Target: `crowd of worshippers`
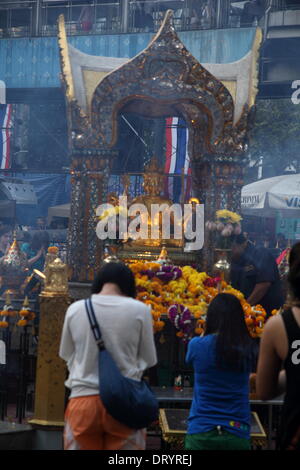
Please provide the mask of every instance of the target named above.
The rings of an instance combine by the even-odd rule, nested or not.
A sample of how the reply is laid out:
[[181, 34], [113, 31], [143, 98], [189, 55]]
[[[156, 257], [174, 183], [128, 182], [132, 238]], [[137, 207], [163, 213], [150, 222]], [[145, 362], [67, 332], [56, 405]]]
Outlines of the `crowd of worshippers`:
[[[251, 446], [250, 434], [251, 429], [249, 392], [254, 383], [258, 399], [267, 400], [285, 394], [280, 425], [277, 429], [277, 438], [274, 447], [286, 450], [300, 450], [300, 243], [296, 243], [290, 251], [288, 280], [289, 286], [288, 305], [282, 291], [276, 261], [269, 249], [262, 246], [255, 246], [243, 234], [235, 236], [232, 248], [231, 283], [242, 292], [250, 305], [262, 304], [267, 313], [267, 319], [261, 339], [251, 337], [246, 324], [243, 308], [238, 297], [227, 293], [219, 293], [211, 302], [208, 308], [204, 333], [191, 339], [188, 345], [185, 360], [194, 370], [194, 392], [187, 425], [185, 450], [249, 450]], [[84, 299], [72, 304], [67, 311], [62, 332], [59, 355], [66, 361], [68, 368], [68, 377], [65, 383], [70, 393], [65, 415], [64, 450], [142, 450], [146, 448], [146, 429], [136, 429], [122, 421], [122, 416], [112, 417], [106, 409], [99, 392], [99, 374], [98, 349]], [[145, 371], [157, 368], [157, 355], [152, 326], [151, 307], [136, 299], [136, 288], [134, 273], [123, 263], [110, 262], [103, 265], [93, 281], [90, 299], [100, 331], [102, 345], [110, 354], [123, 376], [137, 381], [141, 380]], [[272, 310], [284, 306], [277, 316], [272, 316]]]

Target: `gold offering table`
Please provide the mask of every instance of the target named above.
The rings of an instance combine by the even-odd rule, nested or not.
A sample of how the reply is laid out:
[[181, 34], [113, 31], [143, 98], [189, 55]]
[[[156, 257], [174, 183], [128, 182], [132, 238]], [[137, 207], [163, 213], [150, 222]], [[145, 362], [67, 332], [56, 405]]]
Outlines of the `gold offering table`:
[[[171, 450], [180, 450], [184, 449], [184, 440], [186, 433], [187, 425], [187, 421], [189, 413], [189, 409], [179, 409], [160, 409], [159, 415], [159, 419], [163, 442], [164, 440]], [[265, 447], [267, 443], [267, 436], [256, 412], [251, 412], [251, 445], [252, 449]]]
[[[162, 250], [161, 247], [144, 247], [142, 250], [141, 247], [134, 247], [125, 245], [123, 248], [118, 251], [117, 257], [123, 262], [128, 263], [135, 261], [146, 262], [157, 262]], [[182, 248], [167, 247], [167, 253], [169, 258], [172, 264], [180, 266], [196, 264], [198, 263], [199, 259], [197, 256], [196, 252], [184, 252]]]

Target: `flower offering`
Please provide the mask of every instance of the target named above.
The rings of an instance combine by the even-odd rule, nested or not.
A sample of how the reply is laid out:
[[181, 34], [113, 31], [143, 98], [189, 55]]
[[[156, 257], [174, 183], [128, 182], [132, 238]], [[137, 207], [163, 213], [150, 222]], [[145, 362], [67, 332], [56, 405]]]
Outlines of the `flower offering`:
[[261, 305], [250, 306], [245, 299], [243, 294], [234, 288], [219, 277], [210, 277], [206, 272], [200, 272], [189, 266], [179, 267], [171, 265], [163, 266], [158, 263], [148, 263], [136, 262], [129, 265], [135, 275], [137, 290], [137, 299], [150, 306], [153, 319], [153, 326], [155, 334], [164, 328], [166, 319], [169, 319], [176, 329], [179, 337], [186, 343], [195, 335], [203, 334], [205, 327], [207, 309], [210, 303], [219, 292], [229, 293], [236, 296], [241, 302], [245, 315], [246, 324], [252, 337], [259, 337], [262, 333], [266, 317], [266, 312]]

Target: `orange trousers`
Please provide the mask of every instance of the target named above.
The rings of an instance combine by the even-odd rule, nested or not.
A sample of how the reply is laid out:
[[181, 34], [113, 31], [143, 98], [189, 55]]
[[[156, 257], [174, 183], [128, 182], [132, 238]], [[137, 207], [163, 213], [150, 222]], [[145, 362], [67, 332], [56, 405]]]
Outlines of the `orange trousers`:
[[108, 414], [98, 394], [89, 396], [76, 397], [69, 400], [65, 414], [64, 447], [65, 450], [144, 450], [146, 442], [146, 430], [133, 430], [115, 420], [112, 416]]

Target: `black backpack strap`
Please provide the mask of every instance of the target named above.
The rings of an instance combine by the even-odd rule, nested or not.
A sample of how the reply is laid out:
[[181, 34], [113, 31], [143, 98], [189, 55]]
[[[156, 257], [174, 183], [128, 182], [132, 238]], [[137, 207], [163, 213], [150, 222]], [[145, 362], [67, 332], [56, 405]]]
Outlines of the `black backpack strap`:
[[98, 347], [100, 351], [104, 350], [105, 348], [100, 329], [97, 321], [95, 315], [94, 309], [90, 298], [86, 299], [85, 300], [85, 305], [88, 317], [93, 334]]

